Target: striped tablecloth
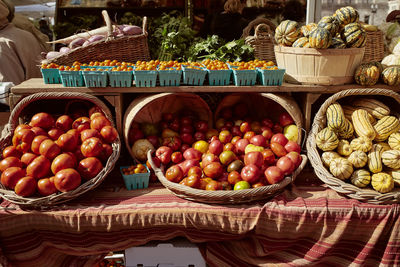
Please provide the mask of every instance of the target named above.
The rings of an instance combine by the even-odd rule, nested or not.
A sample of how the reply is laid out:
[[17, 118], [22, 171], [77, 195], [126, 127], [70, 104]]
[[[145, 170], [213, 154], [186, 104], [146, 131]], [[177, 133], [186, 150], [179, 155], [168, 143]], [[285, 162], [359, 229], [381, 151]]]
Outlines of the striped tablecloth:
[[129, 191], [106, 181], [102, 186], [79, 198], [53, 209], [40, 211], [24, 210], [15, 205], [5, 202], [0, 205], [0, 263], [16, 266], [92, 266], [109, 251], [116, 251], [143, 244], [151, 240], [166, 240], [178, 236], [184, 236], [193, 242], [198, 243], [207, 263], [214, 267], [229, 266], [298, 266], [310, 265], [323, 266], [357, 266], [400, 265], [400, 234], [399, 205], [370, 205], [340, 196], [335, 192], [322, 186], [292, 186], [270, 201], [243, 205], [209, 205], [187, 201], [173, 195], [160, 185], [152, 185], [146, 190]]

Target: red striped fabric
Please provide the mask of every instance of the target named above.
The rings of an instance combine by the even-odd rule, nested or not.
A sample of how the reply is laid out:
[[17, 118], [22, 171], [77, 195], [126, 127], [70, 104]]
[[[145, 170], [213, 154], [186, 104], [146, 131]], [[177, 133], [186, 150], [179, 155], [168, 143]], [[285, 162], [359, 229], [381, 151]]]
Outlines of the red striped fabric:
[[151, 185], [148, 189], [128, 191], [121, 186], [108, 182], [95, 190], [65, 204], [46, 210], [26, 210], [5, 201], [0, 206], [0, 265], [25, 266], [91, 266], [109, 251], [123, 250], [130, 247], [144, 244], [152, 240], [166, 240], [183, 235], [193, 242], [201, 244], [202, 252], [209, 266], [302, 266], [306, 265], [329, 266], [393, 266], [400, 265], [400, 234], [399, 205], [376, 205], [361, 203], [353, 199], [347, 199], [333, 191], [322, 186], [312, 187], [293, 186], [271, 200], [239, 205], [210, 205], [184, 200], [173, 195], [160, 185]]

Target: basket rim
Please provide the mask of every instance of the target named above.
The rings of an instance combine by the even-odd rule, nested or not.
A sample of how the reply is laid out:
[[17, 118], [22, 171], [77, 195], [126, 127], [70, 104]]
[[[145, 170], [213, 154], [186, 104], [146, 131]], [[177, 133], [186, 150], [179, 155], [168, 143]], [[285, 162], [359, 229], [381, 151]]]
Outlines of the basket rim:
[[[59, 192], [48, 196], [36, 197], [23, 197], [16, 195], [14, 191], [6, 188], [0, 184], [0, 196], [10, 202], [21, 206], [32, 207], [43, 207], [59, 204], [73, 199], [100, 185], [100, 184], [113, 169], [120, 155], [121, 143], [120, 137], [117, 138], [112, 144], [113, 151], [103, 168], [97, 176], [85, 182], [84, 181], [74, 190], [66, 192]], [[5, 145], [10, 144], [13, 133], [18, 122], [19, 117], [24, 108], [37, 100], [63, 99], [67, 100], [69, 99], [74, 100], [78, 99], [84, 101], [88, 101], [99, 107], [115, 128], [115, 124], [112, 118], [111, 113], [107, 106], [102, 101], [96, 97], [85, 93], [55, 92], [47, 92], [45, 93], [37, 93], [27, 96], [20, 100], [11, 112], [8, 124], [7, 123], [2, 133], [2, 137], [0, 140], [0, 145], [4, 146]]]
[[327, 99], [320, 108], [314, 118], [313, 124], [308, 136], [306, 144], [307, 151], [307, 155], [317, 177], [332, 189], [349, 197], [362, 201], [374, 204], [391, 204], [400, 202], [400, 190], [386, 193], [381, 193], [371, 189], [367, 189], [359, 188], [352, 184], [335, 177], [324, 167], [318, 150], [316, 144], [316, 136], [319, 131], [324, 128], [326, 111], [329, 105], [340, 99], [350, 96], [371, 96], [376, 95], [390, 97], [394, 98], [400, 105], [400, 94], [388, 89], [372, 88], [365, 88], [361, 89], [349, 89], [336, 93]]
[[246, 203], [264, 199], [274, 196], [278, 193], [285, 187], [294, 182], [295, 179], [305, 166], [307, 162], [307, 155], [301, 154], [302, 159], [301, 163], [291, 176], [287, 176], [280, 182], [276, 184], [264, 186], [261, 187], [234, 191], [235, 190], [224, 191], [226, 190], [209, 191], [193, 188], [169, 181], [165, 177], [163, 173], [164, 165], [160, 168], [156, 167], [152, 159], [152, 154], [155, 150], [149, 150], [147, 153], [147, 157], [150, 164], [156, 175], [162, 184], [171, 192], [177, 196], [185, 199], [204, 203], [225, 204], [235, 204]]
[[360, 48], [355, 48], [337, 49], [333, 48], [321, 49], [314, 48], [296, 47], [290, 47], [279, 45], [274, 45], [274, 51], [276, 52], [287, 53], [302, 54], [319, 55], [323, 55], [327, 54], [332, 55], [343, 55], [356, 54], [360, 54], [364, 52], [365, 50], [365, 46]]

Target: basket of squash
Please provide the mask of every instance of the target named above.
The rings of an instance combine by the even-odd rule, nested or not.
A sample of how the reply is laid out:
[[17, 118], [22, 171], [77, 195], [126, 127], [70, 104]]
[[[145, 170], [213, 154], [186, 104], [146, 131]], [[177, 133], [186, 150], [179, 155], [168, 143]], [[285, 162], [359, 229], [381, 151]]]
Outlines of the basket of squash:
[[398, 203], [400, 199], [400, 124], [398, 116], [400, 109], [400, 95], [391, 90], [383, 89], [348, 89], [335, 94], [328, 98], [320, 108], [315, 117], [313, 125], [307, 141], [308, 156], [317, 176], [332, 189], [347, 196], [358, 200], [375, 204], [387, 204]]
[[275, 40], [277, 44], [274, 48], [276, 61], [279, 68], [286, 69], [286, 80], [290, 82], [308, 84], [313, 84], [332, 85], [352, 83], [355, 69], [362, 62], [365, 50], [366, 36], [366, 31], [359, 22], [359, 14], [357, 10], [350, 6], [339, 8], [332, 16], [325, 16], [317, 23], [311, 23], [301, 27], [297, 22], [289, 20], [282, 21], [275, 31]]

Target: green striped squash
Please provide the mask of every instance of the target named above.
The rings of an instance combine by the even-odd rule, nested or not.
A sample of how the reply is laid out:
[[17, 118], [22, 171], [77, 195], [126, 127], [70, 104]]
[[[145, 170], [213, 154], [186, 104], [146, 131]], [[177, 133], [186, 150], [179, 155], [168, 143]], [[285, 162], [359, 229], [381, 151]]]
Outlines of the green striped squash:
[[308, 37], [311, 31], [315, 29], [317, 26], [317, 24], [315, 23], [309, 23], [309, 24], [302, 26], [300, 30], [301, 30], [301, 34], [305, 37]]
[[388, 67], [382, 71], [382, 79], [384, 83], [389, 85], [392, 86], [396, 86], [400, 85], [400, 67], [396, 66], [390, 66], [392, 67]]
[[329, 31], [331, 35], [331, 36], [335, 36], [339, 29], [340, 22], [338, 21], [336, 17], [332, 16], [326, 16], [322, 18], [317, 25], [317, 26], [325, 29]]
[[346, 117], [345, 119], [345, 127], [344, 125], [343, 129], [339, 130], [338, 134], [340, 138], [347, 139], [351, 138], [352, 137], [354, 133], [354, 129], [352, 124]]
[[316, 143], [318, 147], [319, 148], [323, 151], [331, 151], [337, 148], [339, 141], [339, 140], [336, 134], [328, 128], [323, 128], [316, 136]]
[[382, 161], [384, 165], [390, 168], [395, 169], [399, 169], [400, 167], [400, 151], [398, 150], [389, 150], [383, 152], [381, 158], [382, 156]]
[[310, 45], [309, 42], [308, 37], [302, 37], [298, 39], [292, 44], [292, 47], [302, 47], [306, 48], [311, 46]]
[[367, 63], [369, 64], [377, 67], [380, 73], [382, 73], [383, 69], [383, 67], [381, 63], [382, 62], [376, 61], [372, 61]]
[[368, 166], [369, 170], [373, 173], [377, 173], [382, 171], [383, 166], [382, 165], [382, 160], [381, 156], [383, 152], [383, 148], [381, 145], [377, 144], [373, 144], [371, 151], [368, 154]]
[[400, 150], [400, 133], [398, 132], [394, 133], [393, 133], [389, 136], [388, 141], [388, 145], [389, 145], [391, 149], [396, 150]]
[[358, 23], [350, 23], [345, 26], [342, 32], [342, 38], [346, 44], [347, 47], [352, 48], [357, 48], [365, 46], [366, 38], [366, 33], [363, 27]]
[[353, 167], [352, 165], [347, 159], [343, 158], [339, 157], [341, 158], [336, 158], [331, 161], [330, 166], [330, 172], [337, 178], [344, 180], [348, 179], [352, 175], [353, 171]]
[[344, 113], [342, 108], [341, 105], [336, 102], [328, 106], [326, 113], [327, 121], [327, 127], [331, 130], [335, 132], [339, 132], [343, 130], [344, 129], [346, 125]]
[[368, 161], [368, 157], [366, 153], [362, 151], [356, 150], [358, 151], [353, 151], [347, 159], [355, 168], [360, 168], [364, 167], [367, 163]]
[[311, 49], [312, 48], [325, 49], [329, 47], [331, 43], [332, 39], [330, 32], [326, 29], [318, 27], [317, 28], [311, 31], [309, 37], [309, 41]]
[[350, 179], [351, 181], [351, 183], [360, 188], [363, 188], [369, 185], [371, 181], [371, 176], [369, 172], [367, 170], [363, 169], [358, 169], [360, 170], [356, 170], [352, 175]]
[[346, 48], [346, 44], [345, 43], [342, 39], [337, 37], [333, 37], [332, 40], [330, 48], [338, 49], [342, 49]]
[[281, 22], [278, 26], [275, 31], [275, 39], [277, 43], [286, 46], [291, 46], [300, 36], [300, 30], [297, 22], [289, 20], [286, 20]]
[[380, 75], [379, 69], [375, 66], [370, 64], [360, 64], [362, 65], [358, 66], [354, 74], [354, 78], [357, 84], [363, 85], [366, 86], [370, 86], [374, 85], [378, 82]]
[[349, 24], [350, 23], [357, 22], [359, 19], [359, 14], [357, 10], [350, 6], [345, 6], [347, 7], [338, 8], [340, 9], [336, 10], [335, 15], [340, 24], [345, 25]]
[[323, 163], [326, 167], [329, 167], [332, 160], [336, 158], [339, 158], [340, 156], [337, 152], [331, 151], [325, 151], [327, 152], [323, 152], [321, 156], [321, 159]]
[[383, 172], [381, 172], [379, 173], [373, 174], [371, 178], [371, 184], [373, 188], [377, 191], [381, 193], [387, 193], [393, 190], [394, 186], [394, 181], [392, 177], [392, 176], [387, 173]]

